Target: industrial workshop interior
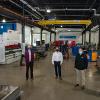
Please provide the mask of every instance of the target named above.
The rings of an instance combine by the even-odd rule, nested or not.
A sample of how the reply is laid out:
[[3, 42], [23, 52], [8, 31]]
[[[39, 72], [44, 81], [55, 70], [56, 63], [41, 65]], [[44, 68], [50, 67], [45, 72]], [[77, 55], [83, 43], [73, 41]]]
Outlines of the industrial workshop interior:
[[0, 100], [100, 100], [100, 0], [0, 0]]

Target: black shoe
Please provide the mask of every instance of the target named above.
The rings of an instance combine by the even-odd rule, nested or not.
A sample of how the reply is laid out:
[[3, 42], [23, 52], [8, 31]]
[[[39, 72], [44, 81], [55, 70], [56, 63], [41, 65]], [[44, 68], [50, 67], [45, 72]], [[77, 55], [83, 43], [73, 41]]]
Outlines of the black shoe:
[[82, 86], [81, 89], [84, 90], [85, 88], [85, 86]]
[[28, 78], [25, 79], [28, 80]]
[[80, 84], [76, 84], [75, 87], [78, 87], [79, 85]]
[[31, 80], [34, 80], [34, 78], [31, 78]]

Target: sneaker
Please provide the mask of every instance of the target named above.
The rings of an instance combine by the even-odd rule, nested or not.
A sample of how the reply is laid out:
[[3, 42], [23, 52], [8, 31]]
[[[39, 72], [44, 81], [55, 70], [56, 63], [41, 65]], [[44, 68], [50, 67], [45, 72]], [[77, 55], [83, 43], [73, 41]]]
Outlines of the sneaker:
[[76, 84], [75, 87], [78, 87], [79, 85], [80, 84]]

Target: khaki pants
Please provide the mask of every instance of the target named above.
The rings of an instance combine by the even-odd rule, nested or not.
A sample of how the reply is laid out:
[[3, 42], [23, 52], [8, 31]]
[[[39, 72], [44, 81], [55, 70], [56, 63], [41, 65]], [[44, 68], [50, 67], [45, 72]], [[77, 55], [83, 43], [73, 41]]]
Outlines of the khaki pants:
[[86, 70], [81, 70], [75, 69], [76, 71], [76, 84], [80, 84], [80, 82], [83, 87], [85, 85], [86, 75], [85, 77], [86, 73]]

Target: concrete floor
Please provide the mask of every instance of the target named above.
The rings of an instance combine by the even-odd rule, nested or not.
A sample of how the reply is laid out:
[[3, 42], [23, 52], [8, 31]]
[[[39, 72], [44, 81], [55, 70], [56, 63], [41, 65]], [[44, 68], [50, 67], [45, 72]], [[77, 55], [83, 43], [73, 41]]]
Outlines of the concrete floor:
[[0, 65], [0, 84], [8, 84], [16, 86], [20, 86], [21, 90], [23, 91], [22, 95], [21, 100], [90, 100], [88, 99], [95, 100], [100, 100], [99, 92], [100, 88], [100, 77], [99, 73], [96, 73], [96, 70], [94, 66], [93, 67], [93, 63], [89, 64], [89, 68], [87, 72], [87, 79], [86, 84], [87, 82], [86, 89], [87, 90], [82, 90], [79, 88], [74, 88], [75, 79], [74, 64], [74, 59], [66, 60], [64, 60], [64, 63], [62, 67], [62, 71], [63, 79], [62, 81], [58, 80], [55, 80], [54, 75], [54, 68], [51, 63], [51, 53], [48, 53], [48, 54], [47, 58], [41, 59], [40, 61], [36, 61], [34, 67], [34, 78], [36, 78], [32, 81], [30, 80], [26, 81], [25, 78], [25, 66], [23, 67], [19, 67], [19, 63], [18, 62], [8, 65]]

